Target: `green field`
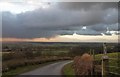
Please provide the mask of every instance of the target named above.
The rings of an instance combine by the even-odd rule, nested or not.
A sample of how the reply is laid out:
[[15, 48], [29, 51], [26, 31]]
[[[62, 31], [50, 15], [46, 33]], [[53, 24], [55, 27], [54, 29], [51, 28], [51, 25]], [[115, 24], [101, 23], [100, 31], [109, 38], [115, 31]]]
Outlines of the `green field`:
[[[107, 55], [109, 58], [109, 64], [108, 68], [109, 66], [109, 71], [113, 73], [119, 73], [119, 68], [120, 70], [119, 66], [118, 62], [119, 64], [119, 58], [118, 57], [120, 53], [108, 53]], [[97, 54], [99, 55], [95, 55], [95, 60], [101, 60], [102, 56], [102, 54]]]

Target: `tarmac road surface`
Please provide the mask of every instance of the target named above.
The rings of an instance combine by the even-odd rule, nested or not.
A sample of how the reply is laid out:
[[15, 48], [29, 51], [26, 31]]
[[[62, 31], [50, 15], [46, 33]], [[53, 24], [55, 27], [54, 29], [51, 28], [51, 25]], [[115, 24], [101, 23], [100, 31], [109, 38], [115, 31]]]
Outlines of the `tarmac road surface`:
[[22, 75], [61, 75], [61, 71], [64, 65], [65, 65], [71, 62], [72, 61], [61, 61], [59, 62], [58, 62], [44, 66], [36, 69], [32, 71], [21, 74]]

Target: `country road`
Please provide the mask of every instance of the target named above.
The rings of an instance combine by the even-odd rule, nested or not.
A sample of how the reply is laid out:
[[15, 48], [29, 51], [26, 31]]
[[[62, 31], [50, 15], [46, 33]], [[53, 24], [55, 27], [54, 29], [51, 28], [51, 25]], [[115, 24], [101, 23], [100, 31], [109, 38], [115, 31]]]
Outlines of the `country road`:
[[63, 66], [71, 62], [72, 61], [61, 61], [59, 62], [58, 62], [44, 66], [45, 67], [41, 67], [29, 72], [21, 74], [22, 75], [61, 75], [61, 71]]

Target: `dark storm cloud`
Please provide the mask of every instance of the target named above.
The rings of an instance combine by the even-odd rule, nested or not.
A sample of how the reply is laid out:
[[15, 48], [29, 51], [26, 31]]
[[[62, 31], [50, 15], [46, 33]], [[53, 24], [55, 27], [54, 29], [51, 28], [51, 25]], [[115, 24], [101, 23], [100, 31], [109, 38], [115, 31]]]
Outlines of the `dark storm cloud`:
[[116, 24], [109, 24], [111, 25], [107, 24], [102, 24], [92, 25], [88, 27], [88, 28], [98, 32], [102, 32], [100, 33], [105, 32], [107, 31], [107, 27], [110, 31], [118, 31], [118, 23], [114, 23]]
[[104, 10], [110, 8], [118, 8], [118, 3], [116, 2], [59, 2], [58, 5], [58, 7], [66, 10], [81, 10], [79, 9], [88, 10], [92, 10], [90, 9], [98, 10], [96, 9], [101, 10], [99, 9]]
[[[107, 27], [110, 27], [111, 30], [116, 30], [117, 28], [118, 27], [112, 24], [116, 24], [118, 22], [117, 19], [117, 10], [116, 3], [79, 3], [68, 3], [64, 2], [66, 3], [59, 3], [54, 6], [47, 9], [39, 9], [32, 11], [24, 13], [19, 13], [21, 14], [14, 15], [8, 12], [4, 12], [2, 13], [3, 29], [3, 37], [8, 37], [23, 38], [27, 38], [46, 37], [52, 37], [58, 35], [68, 34], [72, 34], [76, 31], [78, 34], [93, 35], [97, 35], [102, 33], [105, 32]], [[82, 30], [83, 25], [84, 26], [88, 26], [86, 30]]]

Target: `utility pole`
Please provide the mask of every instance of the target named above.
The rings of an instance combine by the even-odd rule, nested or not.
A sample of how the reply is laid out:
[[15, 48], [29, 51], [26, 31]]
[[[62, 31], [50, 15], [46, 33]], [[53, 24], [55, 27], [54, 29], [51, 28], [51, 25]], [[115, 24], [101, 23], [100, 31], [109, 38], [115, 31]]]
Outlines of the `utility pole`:
[[103, 43], [103, 50], [102, 63], [102, 77], [106, 77], [107, 76], [109, 72], [109, 68], [106, 66], [109, 66], [109, 57], [107, 55], [107, 48], [106, 43]]

